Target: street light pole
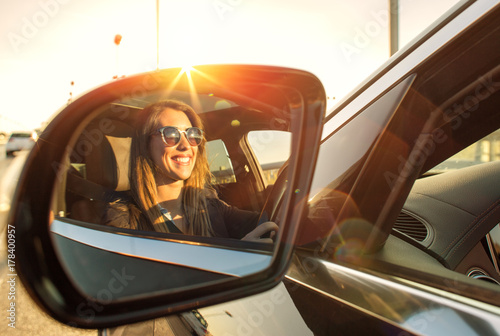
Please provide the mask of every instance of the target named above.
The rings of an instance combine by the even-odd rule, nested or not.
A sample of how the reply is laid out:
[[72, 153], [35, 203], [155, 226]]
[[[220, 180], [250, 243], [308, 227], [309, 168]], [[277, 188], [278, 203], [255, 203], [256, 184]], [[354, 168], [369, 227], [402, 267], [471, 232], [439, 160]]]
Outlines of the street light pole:
[[399, 48], [398, 42], [399, 38], [399, 7], [398, 0], [389, 0], [389, 28], [390, 52], [390, 56], [397, 52]]
[[156, 40], [157, 47], [157, 51], [156, 70], [159, 70], [159, 0], [156, 0], [156, 28], [157, 42]]

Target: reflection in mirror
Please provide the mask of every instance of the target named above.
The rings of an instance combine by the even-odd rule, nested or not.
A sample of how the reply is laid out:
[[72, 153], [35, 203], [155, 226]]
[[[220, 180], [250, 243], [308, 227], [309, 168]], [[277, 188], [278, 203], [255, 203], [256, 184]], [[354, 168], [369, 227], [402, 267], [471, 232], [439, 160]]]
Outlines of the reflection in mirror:
[[258, 161], [246, 138], [250, 132], [275, 131], [286, 132], [286, 146], [265, 146], [266, 157], [279, 157], [282, 152], [290, 153], [292, 125], [295, 113], [302, 113], [302, 97], [295, 92], [291, 93], [278, 86], [240, 83], [232, 87], [204, 79], [198, 82], [186, 74], [181, 79], [160, 81], [153, 85], [132, 89], [131, 93], [89, 112], [87, 120], [74, 132], [73, 141], [67, 148], [67, 167], [56, 185], [53, 204], [54, 219], [51, 225], [52, 236], [59, 258], [69, 277], [80, 291], [90, 297], [111, 302], [199, 285], [234, 277], [240, 277], [261, 271], [270, 265], [275, 247], [271, 238], [279, 237], [278, 227], [262, 210], [267, 197], [261, 169], [254, 164]]

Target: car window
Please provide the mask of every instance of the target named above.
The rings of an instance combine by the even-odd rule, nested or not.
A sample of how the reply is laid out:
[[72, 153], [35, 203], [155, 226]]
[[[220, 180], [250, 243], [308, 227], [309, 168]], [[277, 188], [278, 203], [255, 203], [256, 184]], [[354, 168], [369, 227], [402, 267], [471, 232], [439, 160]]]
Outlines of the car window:
[[348, 195], [355, 181], [356, 177], [369, 155], [371, 149], [390, 119], [399, 103], [404, 96], [411, 82], [411, 78], [401, 83], [360, 113], [350, 122], [326, 138], [321, 145], [317, 161], [316, 170], [313, 178], [308, 205], [308, 215], [309, 225], [305, 226], [299, 236], [299, 245], [323, 240], [337, 224], [336, 220], [341, 212], [350, 202]]
[[266, 184], [274, 184], [278, 176], [280, 169], [290, 156], [291, 136], [290, 132], [271, 130], [262, 130], [260, 131], [251, 131], [248, 135], [248, 142], [254, 153], [259, 164], [260, 164]]
[[236, 182], [236, 178], [234, 172], [233, 166], [226, 147], [223, 141], [219, 139], [215, 140], [209, 141], [207, 143], [207, 153], [210, 170], [212, 174], [212, 183], [216, 185]]

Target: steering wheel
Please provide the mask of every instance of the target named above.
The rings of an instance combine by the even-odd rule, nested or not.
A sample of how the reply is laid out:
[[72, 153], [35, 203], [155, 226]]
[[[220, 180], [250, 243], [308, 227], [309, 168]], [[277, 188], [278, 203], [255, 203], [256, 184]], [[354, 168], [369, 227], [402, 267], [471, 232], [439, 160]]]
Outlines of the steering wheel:
[[[275, 222], [279, 227], [279, 210], [281, 205], [283, 201], [283, 196], [288, 184], [288, 166], [286, 164], [279, 174], [267, 198], [262, 210], [260, 214], [258, 224], [266, 221], [270, 221]], [[268, 238], [271, 232], [269, 232], [260, 237], [264, 238]]]

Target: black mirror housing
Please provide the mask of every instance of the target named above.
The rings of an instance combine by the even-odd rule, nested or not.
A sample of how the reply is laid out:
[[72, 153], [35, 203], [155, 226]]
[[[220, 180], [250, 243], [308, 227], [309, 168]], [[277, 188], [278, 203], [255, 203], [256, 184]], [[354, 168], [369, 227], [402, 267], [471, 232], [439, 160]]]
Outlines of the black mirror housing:
[[[110, 83], [89, 92], [62, 109], [49, 123], [26, 161], [9, 215], [8, 224], [16, 230], [16, 269], [30, 294], [51, 316], [64, 323], [81, 328], [100, 328], [135, 322], [240, 298], [268, 290], [279, 283], [288, 267], [298, 226], [306, 203], [320, 141], [323, 119], [326, 107], [326, 99], [323, 86], [315, 76], [304, 71], [275, 67], [243, 65], [208, 65], [185, 69], [168, 69], [124, 78]], [[67, 161], [75, 142], [75, 136], [109, 104], [139, 109], [144, 97], [162, 99], [162, 91], [183, 90], [188, 93], [222, 96], [250, 110], [261, 110], [274, 115], [276, 123], [285, 123], [292, 133], [292, 154], [288, 163], [288, 183], [282, 207], [282, 225], [268, 265], [254, 272], [240, 276], [232, 276], [163, 290], [141, 292], [140, 282], [134, 285], [139, 289], [131, 295], [112, 300], [105, 296], [91, 295], [79, 286], [78, 279], [69, 274], [61, 259], [61, 252], [53, 237], [51, 226], [58, 214], [53, 211], [54, 193], [67, 171]], [[102, 282], [102, 289], [114, 290], [132, 278], [128, 271], [116, 268], [113, 283]], [[149, 272], [148, 263], [135, 260], [138, 272]], [[198, 245], [207, 243], [201, 238], [186, 244]], [[155, 263], [154, 268], [162, 267], [162, 263]], [[202, 101], [195, 108], [203, 109]]]

